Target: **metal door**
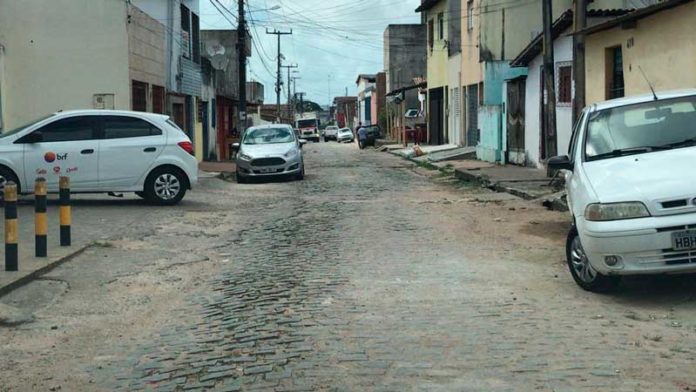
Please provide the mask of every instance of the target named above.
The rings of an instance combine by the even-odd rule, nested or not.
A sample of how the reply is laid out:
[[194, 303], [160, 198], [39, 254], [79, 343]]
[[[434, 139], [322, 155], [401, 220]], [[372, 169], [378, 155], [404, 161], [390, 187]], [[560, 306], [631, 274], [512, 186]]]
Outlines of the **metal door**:
[[480, 139], [478, 128], [478, 118], [479, 98], [478, 85], [475, 84], [468, 86], [467, 91], [467, 145], [473, 147], [477, 146]]
[[524, 116], [525, 112], [525, 92], [526, 80], [522, 78], [508, 82], [507, 91], [507, 161], [513, 164], [524, 165], [526, 160], [525, 147], [525, 120]]
[[443, 144], [444, 140], [443, 119], [444, 115], [443, 94], [443, 88], [437, 88], [429, 91], [430, 110], [429, 127], [430, 138], [429, 143], [432, 145], [438, 145]]

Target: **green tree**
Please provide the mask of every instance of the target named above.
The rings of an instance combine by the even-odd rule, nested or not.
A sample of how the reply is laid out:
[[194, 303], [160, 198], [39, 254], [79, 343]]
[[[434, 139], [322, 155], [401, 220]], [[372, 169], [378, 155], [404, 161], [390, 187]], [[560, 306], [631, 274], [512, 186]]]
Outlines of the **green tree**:
[[304, 107], [301, 107], [301, 103], [297, 100], [295, 110], [300, 113], [307, 112], [312, 112], [321, 111], [322, 109], [320, 105], [312, 101], [306, 100], [302, 103]]

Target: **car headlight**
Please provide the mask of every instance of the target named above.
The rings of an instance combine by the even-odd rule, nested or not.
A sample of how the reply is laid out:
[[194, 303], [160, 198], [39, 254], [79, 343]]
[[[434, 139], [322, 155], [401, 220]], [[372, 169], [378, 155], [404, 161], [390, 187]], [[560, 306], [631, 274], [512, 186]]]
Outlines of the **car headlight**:
[[295, 157], [297, 154], [297, 150], [293, 148], [294, 149], [289, 150], [285, 155], [284, 153], [284, 157], [289, 158]]
[[245, 161], [249, 161], [253, 158], [252, 157], [246, 154], [242, 153], [239, 156], [239, 158]]
[[616, 203], [604, 204], [598, 203], [587, 206], [585, 213], [585, 219], [589, 221], [607, 221], [629, 219], [648, 217], [651, 215], [644, 204], [640, 202], [625, 202], [623, 203]]

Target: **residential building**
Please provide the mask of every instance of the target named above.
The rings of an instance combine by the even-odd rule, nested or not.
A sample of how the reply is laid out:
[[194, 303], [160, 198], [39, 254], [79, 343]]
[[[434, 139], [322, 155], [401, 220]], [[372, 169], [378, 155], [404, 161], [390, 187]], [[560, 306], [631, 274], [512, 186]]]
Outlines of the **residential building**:
[[[478, 66], [469, 60], [464, 60], [462, 75], [477, 75], [480, 71], [480, 81], [476, 92], [478, 96], [476, 144], [478, 158], [490, 162], [505, 163], [506, 137], [504, 132], [506, 128], [505, 106], [506, 94], [504, 87], [505, 81], [525, 77], [528, 69], [524, 67], [511, 67], [510, 62], [528, 45], [530, 40], [537, 36], [543, 29], [542, 12], [542, 0], [537, 0], [516, 4], [502, 3], [497, 0], [472, 0], [467, 2], [465, 9], [466, 13], [467, 28], [463, 38], [464, 45], [469, 45], [471, 36], [468, 32], [478, 29]], [[589, 9], [622, 9], [640, 6], [652, 1], [618, 0], [597, 0], [590, 4]], [[553, 8], [552, 13], [554, 20], [573, 6], [573, 0], [555, 0], [552, 4]], [[467, 139], [473, 141], [471, 125], [472, 121], [469, 120]], [[471, 109], [473, 99], [467, 95], [466, 109]], [[474, 82], [470, 79], [466, 83]], [[515, 149], [522, 148], [516, 145]]]
[[[219, 160], [231, 159], [231, 145], [238, 140], [242, 131], [238, 129], [239, 77], [239, 67], [238, 56], [236, 48], [238, 39], [237, 30], [202, 30], [200, 34], [202, 45], [202, 55], [210, 65], [209, 72], [213, 75], [214, 85], [213, 83], [214, 95], [209, 96], [205, 103], [209, 107], [208, 111], [215, 113], [217, 117], [214, 121], [215, 134], [209, 137], [214, 140], [217, 147], [215, 152]], [[251, 55], [251, 38], [247, 35], [247, 57]]]
[[482, 101], [483, 93], [483, 66], [480, 60], [481, 54], [479, 49], [480, 29], [481, 21], [476, 12], [481, 7], [481, 0], [468, 0], [461, 3], [462, 14], [461, 39], [461, 88], [460, 92], [462, 105], [462, 124], [464, 135], [462, 141], [464, 146], [476, 147], [480, 139], [480, 131], [478, 125], [478, 116], [479, 106]]
[[427, 64], [427, 83], [428, 89], [426, 105], [427, 131], [427, 141], [431, 144], [445, 144], [448, 140], [448, 126], [449, 122], [447, 108], [448, 80], [449, 50], [448, 46], [449, 40], [449, 34], [445, 16], [449, 10], [448, 5], [449, 0], [423, 0], [421, 4], [415, 11], [422, 13], [422, 19], [426, 22], [427, 36], [426, 54]]
[[385, 111], [386, 103], [386, 72], [380, 72], [376, 74], [375, 83], [375, 88], [372, 95], [371, 105], [372, 115], [371, 113], [372, 123], [378, 125], [383, 129], [386, 128], [386, 115]]
[[106, 0], [26, 0], [21, 2], [13, 0], [0, 0], [0, 46], [5, 49], [0, 49], [0, 130], [6, 131], [59, 110], [94, 108], [103, 108], [127, 110], [131, 108], [128, 26], [128, 8], [126, 2]]
[[[510, 163], [543, 168], [548, 157], [544, 140], [544, 129], [543, 102], [541, 98], [544, 94], [543, 84], [543, 34], [539, 33], [511, 63], [512, 67], [522, 67], [528, 70], [527, 75], [507, 80], [504, 86], [504, 117], [503, 122], [504, 132], [503, 154], [506, 163]], [[572, 10], [567, 10], [552, 25], [552, 36], [554, 40], [554, 65], [556, 105], [556, 140], [558, 153], [563, 153], [568, 150], [572, 132], [574, 91], [573, 78], [573, 14]], [[587, 12], [587, 25], [594, 25], [627, 13], [627, 10], [614, 9], [610, 10], [591, 10]]]
[[337, 125], [342, 128], [347, 127], [353, 130], [357, 125], [357, 104], [358, 96], [346, 96], [344, 97], [335, 97], [333, 103], [336, 108], [335, 113], [335, 120]]
[[417, 84], [414, 79], [425, 80], [427, 70], [426, 65], [426, 50], [427, 40], [425, 24], [392, 24], [387, 27], [383, 35], [384, 45], [384, 67], [386, 74], [386, 85], [387, 97], [386, 102], [387, 124], [387, 133], [393, 139], [401, 141], [403, 130], [402, 126], [404, 113], [410, 109], [416, 109], [422, 116], [425, 112], [421, 107], [417, 88], [409, 88]]
[[[413, 85], [413, 78], [424, 78], [426, 74], [426, 57], [422, 54], [426, 53], [427, 38], [426, 33], [426, 26], [422, 24], [390, 24], [384, 31], [384, 67], [386, 74], [386, 90], [389, 92]], [[418, 108], [419, 104], [417, 94], [408, 94], [404, 99], [408, 108]]]
[[376, 74], [361, 74], [356, 79], [358, 102], [358, 122], [364, 125], [370, 125], [378, 121], [372, 117], [372, 106], [373, 92], [376, 88]]
[[165, 48], [166, 30], [164, 25], [133, 5], [128, 4], [128, 32], [130, 95], [130, 109], [137, 111], [160, 113], [165, 113], [166, 95], [166, 76], [167, 61]]
[[692, 0], [667, 0], [586, 29], [586, 103], [590, 104], [608, 99], [651, 92], [648, 81], [657, 91], [664, 90], [696, 87], [696, 25], [696, 3]]
[[200, 100], [202, 85], [199, 4], [199, 0], [131, 0], [131, 3], [153, 18], [163, 24], [166, 32], [165, 49], [167, 57], [167, 82], [166, 113], [171, 115], [174, 122], [184, 130], [194, 143], [202, 143], [202, 119], [198, 118], [198, 100]]

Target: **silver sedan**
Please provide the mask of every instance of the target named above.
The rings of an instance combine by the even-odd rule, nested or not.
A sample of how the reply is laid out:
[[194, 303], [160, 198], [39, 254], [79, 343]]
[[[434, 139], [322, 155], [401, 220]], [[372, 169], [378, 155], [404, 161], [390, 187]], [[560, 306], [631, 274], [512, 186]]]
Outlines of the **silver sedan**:
[[273, 124], [249, 128], [244, 132], [241, 142], [233, 144], [233, 149], [237, 150], [236, 166], [237, 170], [236, 174], [238, 183], [245, 183], [250, 178], [257, 178], [277, 176], [291, 176], [298, 180], [304, 179], [305, 170], [304, 166], [302, 148], [306, 141], [298, 139], [290, 126], [281, 124]]

